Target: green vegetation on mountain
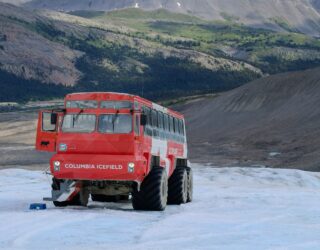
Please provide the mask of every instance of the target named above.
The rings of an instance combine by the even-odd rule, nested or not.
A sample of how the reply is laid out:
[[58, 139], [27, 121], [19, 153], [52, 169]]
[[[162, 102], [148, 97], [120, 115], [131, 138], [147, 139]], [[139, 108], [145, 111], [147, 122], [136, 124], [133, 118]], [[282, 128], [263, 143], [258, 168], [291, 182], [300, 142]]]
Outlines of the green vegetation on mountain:
[[32, 80], [22, 79], [18, 77], [13, 74], [8, 73], [0, 69], [0, 98], [1, 102], [6, 102], [15, 101], [24, 102], [36, 100], [43, 100], [52, 99], [56, 97], [61, 97], [73, 90], [67, 87], [62, 86], [58, 86], [54, 84], [44, 84], [41, 82], [36, 80]]
[[108, 23], [133, 28], [132, 35], [148, 39], [153, 39], [162, 43], [169, 44], [178, 48], [186, 48], [201, 51], [212, 55], [244, 61], [258, 67], [265, 73], [272, 74], [280, 72], [298, 70], [313, 67], [320, 65], [320, 40], [298, 33], [280, 18], [275, 18], [275, 21], [289, 32], [283, 33], [262, 29], [257, 29], [234, 23], [230, 18], [223, 22], [212, 22], [203, 20], [189, 15], [172, 13], [165, 10], [159, 10], [147, 12], [139, 9], [126, 9], [105, 13], [107, 12], [77, 11], [70, 14], [86, 17], [102, 24]]
[[[119, 10], [107, 13], [99, 11], [79, 11], [68, 14], [64, 13], [44, 11], [31, 12], [11, 5], [3, 5], [0, 9], [0, 24], [3, 28], [0, 34], [0, 61], [1, 77], [0, 83], [4, 90], [0, 96], [0, 101], [24, 101], [29, 99], [62, 97], [68, 91], [119, 91], [137, 94], [157, 100], [175, 98], [181, 96], [214, 93], [231, 89], [267, 74], [316, 66], [320, 64], [320, 41], [301, 34], [291, 32], [278, 33], [261, 29], [255, 29], [233, 23], [232, 20], [220, 22], [210, 22], [189, 15], [173, 13], [165, 10], [145, 11], [138, 9]], [[12, 63], [12, 59], [17, 55], [16, 50], [21, 54], [16, 59], [16, 63]], [[16, 95], [9, 95], [14, 88], [19, 88]], [[29, 85], [31, 91], [21, 95]], [[5, 87], [8, 82], [12, 82], [11, 87]]]
[[[161, 50], [156, 53], [140, 50], [147, 49], [131, 46], [120, 42], [114, 43], [107, 41], [98, 35], [93, 33], [84, 40], [76, 36], [72, 36], [65, 40], [65, 36], [59, 38], [50, 26], [47, 33], [52, 35], [52, 39], [59, 40], [59, 39], [71, 48], [84, 52], [86, 54], [77, 61], [76, 67], [84, 74], [75, 88], [78, 91], [87, 91], [88, 89], [92, 91], [124, 91], [137, 94], [144, 95], [150, 98], [157, 99], [195, 94], [196, 93], [219, 92], [234, 88], [248, 81], [259, 77], [259, 73], [244, 68], [240, 71], [235, 71], [231, 68], [226, 68], [215, 71], [205, 68], [198, 63], [190, 62], [184, 58], [180, 58], [174, 55], [164, 57]], [[155, 48], [160, 49], [157, 44], [152, 44]]]

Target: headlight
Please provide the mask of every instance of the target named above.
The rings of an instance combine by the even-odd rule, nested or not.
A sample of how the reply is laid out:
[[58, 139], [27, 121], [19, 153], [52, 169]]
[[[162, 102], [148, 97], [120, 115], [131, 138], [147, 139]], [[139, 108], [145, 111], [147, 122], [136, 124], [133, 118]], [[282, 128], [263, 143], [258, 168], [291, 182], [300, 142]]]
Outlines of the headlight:
[[128, 163], [128, 171], [129, 173], [133, 173], [134, 171], [135, 164], [131, 162], [132, 163]]
[[54, 167], [54, 171], [60, 171], [60, 165], [61, 165], [60, 161], [54, 161], [53, 163]]
[[67, 149], [67, 145], [63, 143], [62, 143], [60, 144], [59, 145], [59, 151], [66, 151]]

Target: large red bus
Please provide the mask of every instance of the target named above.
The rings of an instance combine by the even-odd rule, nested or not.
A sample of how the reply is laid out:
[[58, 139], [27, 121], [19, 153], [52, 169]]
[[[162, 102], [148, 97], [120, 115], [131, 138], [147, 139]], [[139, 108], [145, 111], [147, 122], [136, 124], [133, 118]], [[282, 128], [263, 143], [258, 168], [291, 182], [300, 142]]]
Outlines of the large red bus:
[[39, 115], [36, 142], [36, 149], [42, 151], [56, 152], [50, 160], [50, 170], [53, 176], [52, 187], [52, 197], [44, 199], [52, 201], [57, 207], [72, 205], [87, 206], [90, 194], [92, 200], [102, 202], [115, 201], [132, 198], [133, 208], [137, 210], [164, 210], [167, 204], [182, 204], [191, 201], [193, 188], [192, 171], [188, 163], [185, 124], [183, 115], [140, 97], [127, 94], [103, 92], [98, 93], [74, 93], [66, 96], [63, 109], [39, 111]]

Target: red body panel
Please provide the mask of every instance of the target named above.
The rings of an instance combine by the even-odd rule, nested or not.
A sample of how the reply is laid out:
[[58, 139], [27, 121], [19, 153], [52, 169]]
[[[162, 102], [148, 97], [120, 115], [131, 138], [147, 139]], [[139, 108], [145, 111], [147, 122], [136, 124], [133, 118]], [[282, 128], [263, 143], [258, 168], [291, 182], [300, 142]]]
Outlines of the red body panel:
[[[64, 154], [57, 154], [53, 156], [50, 162], [50, 169], [56, 178], [61, 179], [91, 180], [99, 180], [132, 181], [136, 181], [141, 182], [147, 173], [147, 160], [141, 156], [139, 160], [133, 156], [115, 155], [83, 154], [79, 154], [75, 157], [74, 155]], [[61, 162], [60, 171], [55, 172], [53, 168], [53, 162], [58, 160]], [[133, 162], [136, 166], [134, 173], [128, 173], [128, 162]]]
[[[61, 128], [63, 117], [62, 114], [54, 132], [47, 132], [42, 130], [42, 113], [40, 111], [38, 125], [36, 146], [37, 150], [52, 151], [58, 152], [52, 158], [50, 162], [50, 169], [55, 178], [62, 179], [87, 180], [100, 180], [131, 181], [142, 182], [145, 177], [149, 173], [151, 166], [151, 156], [160, 157], [159, 165], [167, 169], [169, 177], [175, 169], [176, 159], [187, 159], [187, 147], [185, 137], [181, 135], [169, 136], [169, 132], [164, 129], [160, 130], [164, 136], [162, 138], [148, 135], [144, 132], [144, 127], [139, 124], [138, 130], [132, 129], [132, 133], [122, 134], [114, 134], [100, 133], [97, 128], [91, 133], [71, 133], [63, 132]], [[93, 114], [97, 116], [104, 114], [128, 114], [140, 117], [142, 110], [142, 106], [155, 110], [159, 113], [170, 116], [183, 121], [183, 116], [176, 112], [169, 110], [140, 97], [126, 94], [110, 93], [79, 93], [67, 95], [65, 101], [82, 101], [93, 100], [99, 103], [97, 108], [84, 109], [76, 108], [66, 108], [65, 114]], [[116, 101], [129, 101], [133, 103], [135, 109], [120, 109], [120, 110], [100, 108], [100, 102], [109, 100]], [[134, 171], [130, 172], [128, 169], [128, 163], [134, 164]], [[54, 164], [59, 161], [59, 166], [55, 169]], [[49, 145], [45, 146], [43, 141], [49, 141]], [[132, 126], [135, 127], [135, 117]], [[96, 121], [98, 124], [98, 117]]]

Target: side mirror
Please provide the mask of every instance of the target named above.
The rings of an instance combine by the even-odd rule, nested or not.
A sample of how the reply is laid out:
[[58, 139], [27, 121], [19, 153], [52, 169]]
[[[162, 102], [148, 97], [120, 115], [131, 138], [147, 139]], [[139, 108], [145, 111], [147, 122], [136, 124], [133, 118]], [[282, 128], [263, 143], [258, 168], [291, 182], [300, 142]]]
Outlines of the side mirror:
[[50, 121], [52, 125], [56, 125], [57, 123], [58, 117], [57, 113], [51, 113], [51, 117]]
[[141, 114], [140, 120], [140, 124], [143, 126], [145, 126], [147, 123], [147, 115], [145, 114]]

